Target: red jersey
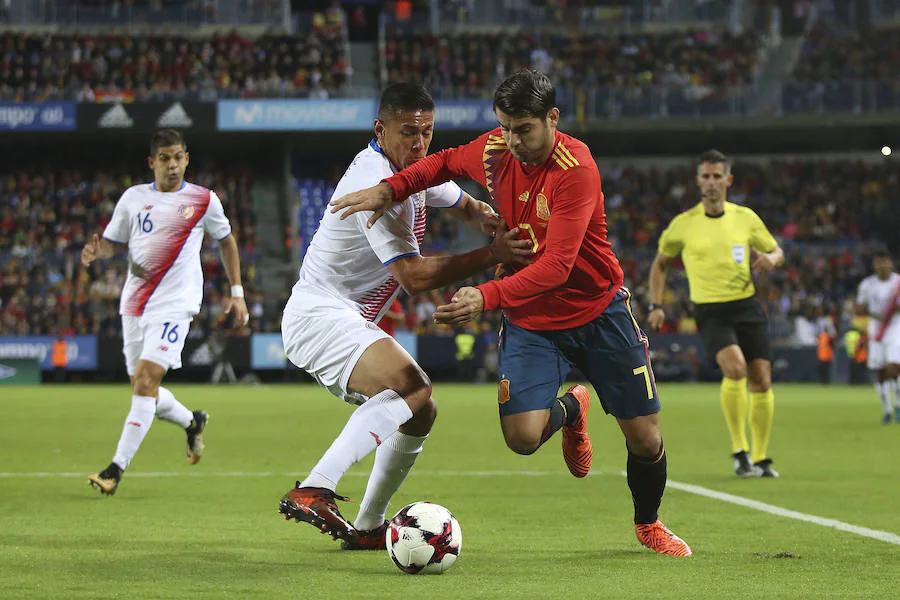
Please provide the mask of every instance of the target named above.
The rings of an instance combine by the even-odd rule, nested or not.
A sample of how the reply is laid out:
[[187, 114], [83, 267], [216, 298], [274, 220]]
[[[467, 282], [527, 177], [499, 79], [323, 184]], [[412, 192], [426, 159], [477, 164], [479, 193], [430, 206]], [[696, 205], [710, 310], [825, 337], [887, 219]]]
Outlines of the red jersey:
[[508, 277], [478, 286], [484, 298], [484, 310], [503, 309], [511, 323], [532, 330], [558, 330], [580, 326], [593, 320], [605, 310], [623, 281], [623, 273], [607, 239], [607, 229], [600, 175], [588, 147], [575, 138], [557, 131], [553, 152], [543, 165], [528, 167], [513, 158], [498, 128], [463, 146], [433, 154], [385, 180], [393, 189], [398, 199], [454, 178], [470, 178], [487, 187], [495, 208], [508, 224], [521, 230], [520, 237], [533, 240], [536, 260]]

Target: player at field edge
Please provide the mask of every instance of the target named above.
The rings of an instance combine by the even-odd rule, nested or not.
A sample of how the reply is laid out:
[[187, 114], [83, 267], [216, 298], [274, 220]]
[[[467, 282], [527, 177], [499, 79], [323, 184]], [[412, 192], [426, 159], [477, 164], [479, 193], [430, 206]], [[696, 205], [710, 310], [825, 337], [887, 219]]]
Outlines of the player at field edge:
[[175, 129], [161, 129], [152, 135], [148, 164], [154, 175], [154, 183], [130, 186], [121, 196], [101, 237], [95, 234], [82, 250], [81, 261], [86, 268], [95, 260], [109, 259], [127, 246], [130, 268], [119, 300], [123, 329], [123, 353], [133, 392], [130, 408], [112, 462], [103, 471], [89, 475], [89, 483], [105, 495], [112, 496], [156, 417], [176, 424], [185, 429], [187, 437], [186, 452], [188, 463], [197, 464], [204, 451], [202, 435], [210, 416], [203, 410], [188, 410], [161, 384], [167, 370], [181, 368], [181, 355], [193, 317], [199, 312], [203, 294], [203, 276], [199, 254], [205, 232], [218, 241], [221, 259], [231, 286], [230, 296], [224, 299], [224, 312], [232, 316], [236, 325], [243, 326], [250, 321], [241, 281], [239, 251], [220, 199], [212, 190], [184, 181], [184, 177], [190, 158], [183, 135]]
[[892, 416], [892, 402], [894, 422], [900, 423], [900, 336], [900, 318], [895, 314], [900, 293], [900, 275], [894, 272], [894, 265], [890, 254], [886, 252], [877, 252], [873, 258], [873, 269], [875, 273], [865, 278], [858, 287], [856, 306], [857, 315], [868, 315], [868, 354], [867, 367], [875, 373], [875, 387], [882, 406], [882, 424], [890, 424]]
[[564, 461], [576, 478], [588, 475], [593, 453], [586, 420], [591, 398], [586, 387], [575, 385], [556, 397], [573, 365], [593, 384], [604, 410], [615, 417], [626, 439], [628, 483], [634, 504], [634, 526], [639, 542], [659, 553], [690, 557], [692, 550], [657, 518], [667, 479], [667, 459], [658, 424], [659, 401], [649, 357], [649, 343], [630, 311], [631, 293], [622, 286], [623, 273], [608, 241], [604, 203], [599, 172], [586, 144], [557, 130], [561, 111], [555, 106], [555, 88], [545, 74], [527, 68], [508, 77], [495, 91], [493, 106], [499, 127], [462, 146], [437, 153], [371, 187], [332, 202], [332, 211], [344, 219], [362, 211], [374, 211], [367, 223], [372, 227], [406, 195], [455, 178], [471, 178], [486, 187], [502, 218], [520, 229], [524, 238], [532, 242], [536, 257], [533, 264], [505, 266], [498, 279], [476, 287], [464, 287], [434, 313], [436, 322], [457, 325], [466, 323], [485, 310], [505, 310], [500, 336], [498, 397], [501, 429], [508, 447], [518, 454], [532, 454], [561, 428]]
[[[656, 331], [662, 327], [666, 316], [663, 301], [667, 271], [673, 259], [681, 254], [687, 276], [698, 329], [708, 356], [713, 357], [723, 373], [720, 394], [721, 404], [732, 440], [732, 460], [735, 472], [740, 477], [779, 477], [767, 452], [774, 413], [774, 396], [771, 386], [771, 362], [767, 315], [756, 294], [751, 271], [764, 274], [784, 263], [784, 253], [759, 216], [749, 208], [729, 202], [727, 196], [733, 177], [730, 160], [721, 152], [710, 150], [701, 155], [695, 179], [701, 193], [701, 202], [675, 217], [661, 234], [655, 259], [651, 266], [649, 284], [648, 325]], [[748, 386], [751, 444], [747, 442], [748, 402]]]
[[[393, 338], [377, 326], [403, 287], [410, 295], [438, 288], [467, 278], [502, 263], [528, 262], [533, 254], [530, 242], [516, 239], [517, 229], [509, 231], [490, 206], [471, 197], [452, 182], [404, 195], [375, 227], [368, 229], [364, 215], [344, 221], [326, 210], [301, 266], [299, 276], [284, 311], [282, 330], [286, 356], [333, 394], [357, 406], [343, 429], [306, 478], [283, 496], [278, 509], [286, 518], [309, 523], [341, 540], [341, 548], [349, 550], [385, 549], [386, 509], [421, 452], [437, 414], [430, 380], [418, 364]], [[365, 188], [426, 157], [434, 129], [434, 101], [422, 85], [399, 82], [384, 89], [374, 124], [375, 137], [354, 159], [334, 191], [334, 198]], [[426, 205], [446, 209], [449, 214], [494, 237], [491, 244], [463, 255], [424, 257], [419, 253], [426, 225]], [[337, 507], [335, 489], [346, 470], [373, 451], [376, 459], [354, 524], [347, 522]]]

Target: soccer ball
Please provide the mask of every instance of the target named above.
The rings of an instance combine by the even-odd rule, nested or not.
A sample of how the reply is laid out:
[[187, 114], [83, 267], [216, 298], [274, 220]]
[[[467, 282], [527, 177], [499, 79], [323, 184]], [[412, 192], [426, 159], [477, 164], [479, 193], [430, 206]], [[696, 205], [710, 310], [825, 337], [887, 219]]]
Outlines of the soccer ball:
[[429, 502], [416, 502], [403, 508], [393, 517], [386, 531], [386, 547], [389, 555], [396, 566], [406, 573], [415, 574], [439, 574], [445, 572], [456, 562], [461, 548], [462, 536], [460, 525], [451, 512], [442, 506]]

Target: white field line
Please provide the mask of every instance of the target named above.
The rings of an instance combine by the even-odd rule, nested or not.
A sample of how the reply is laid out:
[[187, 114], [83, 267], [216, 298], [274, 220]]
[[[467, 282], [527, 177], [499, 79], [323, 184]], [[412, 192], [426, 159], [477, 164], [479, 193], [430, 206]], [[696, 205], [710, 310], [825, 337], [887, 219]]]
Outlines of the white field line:
[[[900, 545], [900, 535], [888, 532], [854, 525], [840, 521], [790, 510], [774, 505], [690, 484], [669, 480], [666, 488], [674, 489], [778, 516], [797, 520], [842, 531], [896, 545]], [[217, 477], [234, 478], [283, 477], [292, 478], [303, 477], [303, 473], [269, 472], [213, 472], [194, 471], [190, 472], [137, 472], [129, 473], [129, 477], [157, 478], [172, 477]], [[535, 477], [569, 475], [563, 471], [508, 471], [486, 470], [484, 471], [416, 471], [417, 476], [488, 477], [526, 476]], [[78, 478], [87, 477], [85, 472], [0, 472], [0, 478]], [[591, 476], [618, 474], [624, 476], [626, 472], [614, 473], [591, 470]], [[367, 477], [368, 473], [357, 472], [346, 474], [350, 476]]]

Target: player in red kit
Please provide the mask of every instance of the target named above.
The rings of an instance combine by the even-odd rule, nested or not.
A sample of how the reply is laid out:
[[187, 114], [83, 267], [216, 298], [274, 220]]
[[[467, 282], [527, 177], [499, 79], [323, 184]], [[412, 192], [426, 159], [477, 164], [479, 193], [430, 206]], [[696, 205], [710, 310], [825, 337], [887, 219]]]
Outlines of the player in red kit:
[[506, 270], [509, 275], [476, 287], [464, 287], [434, 313], [436, 322], [458, 325], [477, 317], [483, 310], [504, 310], [499, 357], [499, 407], [501, 426], [508, 447], [520, 454], [532, 454], [560, 428], [565, 462], [573, 476], [584, 477], [590, 469], [592, 449], [587, 427], [589, 393], [586, 387], [575, 385], [560, 397], [555, 397], [573, 365], [592, 383], [606, 412], [615, 416], [626, 439], [628, 481], [634, 504], [634, 521], [638, 541], [659, 553], [690, 557], [691, 549], [657, 519], [667, 477], [666, 456], [658, 424], [659, 402], [650, 362], [648, 340], [631, 313], [629, 291], [622, 286], [623, 274], [608, 239], [600, 174], [586, 144], [557, 130], [559, 115], [553, 85], [543, 73], [525, 69], [507, 78], [494, 93], [494, 110], [500, 127], [465, 145], [433, 154], [370, 188], [333, 201], [333, 212], [344, 210], [342, 218], [359, 211], [373, 211], [370, 227], [392, 203], [417, 191], [454, 178], [471, 178], [485, 186], [503, 220], [533, 241], [535, 261], [528, 265]]

